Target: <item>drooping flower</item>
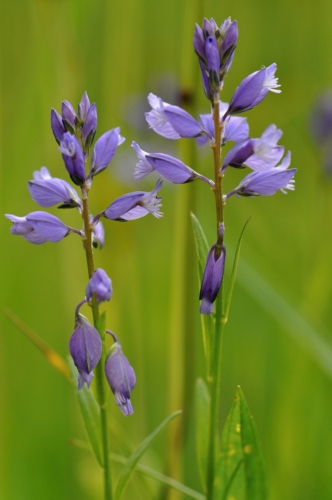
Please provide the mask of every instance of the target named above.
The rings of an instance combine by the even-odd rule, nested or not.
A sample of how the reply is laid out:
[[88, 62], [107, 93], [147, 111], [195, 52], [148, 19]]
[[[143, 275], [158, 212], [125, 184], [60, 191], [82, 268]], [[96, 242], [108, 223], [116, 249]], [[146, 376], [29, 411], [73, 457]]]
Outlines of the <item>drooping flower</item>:
[[33, 173], [33, 180], [28, 182], [28, 188], [32, 198], [38, 204], [43, 207], [50, 207], [60, 203], [61, 204], [59, 208], [71, 208], [76, 207], [81, 211], [82, 203], [76, 191], [64, 180], [57, 178], [52, 178], [47, 168], [43, 166], [40, 170]]
[[255, 72], [246, 77], [236, 89], [233, 95], [228, 109], [224, 116], [225, 120], [227, 116], [241, 113], [251, 109], [258, 104], [265, 98], [269, 91], [276, 93], [280, 93], [278, 80], [275, 76], [275, 72], [277, 67], [275, 62], [268, 67]]
[[78, 139], [69, 132], [65, 132], [60, 143], [59, 149], [62, 154], [63, 159], [67, 170], [72, 180], [75, 184], [80, 186], [84, 184], [85, 180], [85, 163], [83, 151]]
[[100, 336], [98, 332], [88, 321], [85, 317], [78, 312], [82, 304], [87, 301], [82, 301], [77, 307], [75, 315], [75, 329], [69, 341], [69, 347], [70, 353], [77, 368], [79, 373], [78, 382], [78, 389], [81, 390], [85, 382], [89, 388], [94, 375], [92, 371], [99, 361], [102, 353], [102, 344]]
[[58, 242], [71, 232], [75, 232], [80, 234], [80, 231], [71, 228], [62, 223], [62, 221], [56, 217], [43, 211], [37, 211], [31, 213], [24, 217], [19, 217], [9, 214], [5, 214], [6, 217], [13, 222], [13, 226], [11, 228], [11, 233], [15, 235], [19, 235], [28, 241], [35, 244], [42, 244], [46, 242]]
[[223, 279], [226, 253], [224, 245], [219, 249], [216, 243], [211, 248], [208, 254], [202, 281], [199, 298], [201, 300], [200, 313], [203, 314], [209, 314], [213, 313], [214, 309], [213, 303], [217, 296]]
[[97, 304], [99, 304], [104, 301], [109, 301], [112, 295], [112, 282], [105, 271], [99, 267], [93, 274], [88, 283], [86, 290], [86, 300], [90, 303], [94, 294], [95, 294], [96, 298]]
[[114, 343], [107, 357], [105, 365], [105, 373], [111, 389], [115, 397], [116, 404], [118, 405], [124, 415], [127, 416], [134, 413], [130, 398], [131, 393], [136, 383], [136, 378], [135, 373], [128, 360], [123, 353], [120, 343], [114, 333], [107, 331], [107, 333], [111, 334], [114, 340]]
[[124, 221], [133, 220], [144, 216], [150, 213], [157, 218], [162, 217], [163, 214], [159, 210], [161, 206], [160, 202], [161, 198], [157, 196], [158, 191], [162, 188], [162, 181], [159, 179], [151, 192], [138, 191], [125, 194], [116, 199], [109, 207], [95, 217], [94, 217], [93, 222], [97, 222], [101, 216], [111, 220]]

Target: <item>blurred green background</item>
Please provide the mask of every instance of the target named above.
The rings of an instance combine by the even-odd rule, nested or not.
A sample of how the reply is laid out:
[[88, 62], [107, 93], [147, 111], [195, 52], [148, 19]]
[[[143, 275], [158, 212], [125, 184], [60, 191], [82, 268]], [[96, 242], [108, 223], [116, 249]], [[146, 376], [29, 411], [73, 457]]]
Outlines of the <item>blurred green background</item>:
[[[328, 55], [332, 42], [332, 6], [330, 2], [252, 0], [189, 2], [182, 0], [127, 0], [119, 3], [105, 0], [4, 0], [0, 3], [1, 33], [1, 212], [23, 215], [38, 209], [28, 194], [27, 182], [35, 171], [45, 164], [53, 176], [67, 177], [49, 125], [50, 107], [60, 110], [63, 98], [76, 106], [85, 90], [98, 109], [98, 135], [117, 125], [127, 139], [107, 171], [96, 178], [91, 196], [92, 213], [102, 210], [117, 196], [134, 189], [150, 190], [155, 180], [147, 178], [134, 183], [132, 175], [136, 157], [129, 143], [134, 139], [145, 149], [175, 153], [178, 145], [157, 136], [145, 125], [146, 95], [151, 91], [172, 103], [182, 80], [186, 86], [180, 90], [192, 90], [190, 67], [197, 63], [191, 47], [194, 23], [211, 16], [220, 24], [228, 15], [239, 22], [239, 40], [231, 72], [227, 77], [222, 99], [229, 100], [234, 89], [245, 76], [265, 65], [277, 62], [281, 95], [269, 95], [261, 105], [247, 113], [252, 137], [257, 137], [272, 122], [285, 131], [281, 143], [292, 152], [292, 166], [298, 168], [295, 193], [256, 199], [230, 199], [225, 213], [229, 266], [237, 239], [245, 220], [252, 215], [243, 242], [242, 257], [249, 267], [240, 270], [225, 336], [221, 412], [225, 420], [237, 385], [241, 384], [258, 427], [269, 474], [271, 500], [332, 499], [332, 389], [331, 324], [332, 274], [331, 257], [332, 179], [323, 175], [320, 158], [308, 135], [308, 114], [315, 97], [332, 86], [332, 64]], [[187, 411], [182, 481], [200, 490], [193, 450], [193, 413], [190, 402], [195, 376], [205, 374], [198, 312], [196, 268], [192, 258], [181, 255], [183, 233], [194, 257], [194, 242], [181, 229], [189, 221], [188, 204], [201, 220], [211, 245], [214, 241], [214, 200], [205, 185], [163, 186], [163, 219], [148, 218], [127, 224], [106, 223], [106, 248], [95, 253], [97, 267], [104, 267], [113, 280], [114, 296], [107, 306], [108, 327], [116, 332], [139, 380], [132, 396], [135, 415], [125, 420], [110, 397], [113, 449], [126, 455], [174, 409], [181, 407], [181, 389]], [[0, 500], [101, 499], [101, 476], [91, 455], [69, 444], [70, 438], [85, 438], [72, 388], [48, 364], [1, 312], [0, 359]], [[74, 307], [83, 298], [87, 275], [79, 239], [74, 235], [57, 244], [35, 246], [9, 234], [10, 221], [1, 217], [1, 306], [10, 308], [64, 357], [68, 351], [68, 339], [73, 329]], [[176, 456], [167, 469], [165, 457], [169, 434], [165, 433], [143, 459], [145, 463], [165, 473], [177, 467]], [[124, 498], [165, 498], [165, 489], [135, 476]], [[183, 278], [193, 300], [185, 337], [182, 332], [184, 312], [181, 301], [176, 303]], [[208, 175], [212, 168], [211, 154], [196, 152], [197, 167]], [[66, 223], [78, 227], [81, 223], [76, 212], [68, 211], [59, 214]], [[196, 110], [207, 113], [209, 108], [199, 84]], [[233, 170], [229, 175], [229, 187], [237, 183], [242, 173]], [[181, 266], [187, 258], [186, 273]]]

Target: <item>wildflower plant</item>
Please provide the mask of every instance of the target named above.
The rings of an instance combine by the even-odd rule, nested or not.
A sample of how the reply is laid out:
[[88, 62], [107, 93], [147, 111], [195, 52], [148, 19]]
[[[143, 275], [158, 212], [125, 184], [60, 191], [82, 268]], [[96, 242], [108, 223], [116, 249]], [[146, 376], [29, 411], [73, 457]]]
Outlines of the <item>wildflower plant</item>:
[[[214, 172], [211, 179], [194, 170], [175, 157], [163, 153], [143, 151], [136, 142], [132, 143], [138, 158], [134, 175], [137, 180], [154, 172], [170, 182], [180, 184], [201, 180], [207, 184], [214, 195], [216, 219], [216, 235], [213, 245], [208, 247], [203, 230], [196, 217], [192, 214], [201, 278], [201, 283], [199, 295], [207, 366], [208, 387], [200, 380], [197, 389], [197, 406], [202, 415], [198, 416], [197, 443], [207, 440], [208, 444], [203, 450], [197, 450], [202, 483], [207, 499], [226, 499], [234, 490], [242, 469], [246, 470], [246, 477], [255, 476], [255, 485], [249, 479], [244, 486], [248, 495], [244, 498], [266, 498], [265, 474], [253, 424], [245, 419], [250, 416], [242, 391], [238, 389], [235, 401], [222, 436], [222, 449], [218, 452], [221, 348], [223, 328], [227, 322], [243, 231], [238, 242], [226, 300], [223, 299], [223, 282], [226, 259], [225, 226], [225, 206], [231, 196], [244, 197], [270, 196], [279, 191], [294, 190], [294, 180], [295, 168], [290, 169], [290, 151], [284, 156], [284, 147], [278, 144], [283, 132], [273, 124], [269, 125], [259, 138], [250, 138], [247, 118], [239, 116], [261, 103], [269, 93], [281, 93], [280, 86], [275, 75], [277, 67], [275, 63], [256, 71], [245, 78], [234, 91], [230, 103], [221, 102], [220, 95], [227, 75], [233, 62], [238, 36], [237, 22], [228, 18], [219, 27], [213, 19], [204, 19], [202, 28], [196, 24], [193, 43], [200, 69], [204, 93], [211, 106], [211, 112], [195, 118], [182, 108], [165, 102], [158, 96], [149, 93], [148, 101], [152, 109], [145, 115], [150, 128], [160, 135], [173, 141], [181, 138], [194, 139], [199, 146], [210, 145], [213, 153]], [[251, 171], [230, 192], [224, 193], [224, 177], [232, 168], [241, 172], [248, 167]], [[222, 149], [228, 142], [235, 143], [223, 158]], [[199, 425], [208, 420], [208, 438], [204, 437], [205, 430]], [[234, 435], [235, 428], [241, 429], [241, 437]], [[211, 317], [211, 321], [203, 316]]]
[[[199, 295], [207, 368], [207, 384], [201, 379], [197, 385], [197, 457], [204, 495], [160, 474], [157, 479], [194, 499], [223, 500], [231, 497], [263, 500], [267, 498], [264, 468], [255, 428], [242, 392], [239, 388], [220, 441], [219, 416], [222, 329], [227, 322], [243, 232], [239, 238], [226, 299], [223, 294], [226, 259], [225, 207], [232, 196], [241, 197], [271, 196], [278, 191], [293, 190], [295, 169], [289, 169], [290, 153], [284, 154], [284, 147], [278, 144], [283, 133], [273, 124], [268, 126], [259, 138], [250, 138], [247, 118], [238, 116], [258, 105], [270, 93], [280, 93], [275, 64], [263, 68], [247, 76], [236, 89], [229, 104], [219, 100], [225, 79], [231, 68], [238, 37], [237, 23], [228, 18], [219, 27], [213, 19], [204, 19], [203, 27], [195, 26], [193, 43], [201, 73], [203, 89], [212, 111], [195, 118], [184, 109], [165, 102], [159, 97], [149, 93], [148, 100], [152, 109], [145, 114], [149, 127], [169, 140], [194, 139], [200, 148], [209, 143], [212, 150], [214, 167], [211, 178], [194, 170], [179, 159], [164, 153], [143, 151], [136, 142], [131, 142], [138, 159], [134, 173], [135, 179], [141, 179], [155, 172], [167, 181], [178, 185], [202, 180], [215, 197], [215, 237], [212, 245], [208, 245], [202, 228], [196, 217], [192, 216], [200, 271], [200, 290]], [[99, 308], [113, 296], [112, 282], [106, 271], [95, 266], [94, 250], [103, 248], [105, 241], [102, 219], [124, 222], [135, 220], [150, 214], [157, 218], [162, 216], [159, 192], [163, 182], [159, 177], [152, 192], [136, 191], [121, 195], [95, 216], [89, 212], [89, 200], [94, 178], [106, 169], [124, 140], [118, 127], [107, 131], [94, 142], [97, 128], [97, 109], [85, 92], [76, 111], [68, 101], [62, 101], [61, 114], [51, 109], [51, 127], [67, 173], [67, 180], [52, 177], [46, 166], [34, 172], [28, 186], [31, 197], [43, 209], [57, 205], [61, 209], [75, 209], [83, 220], [83, 229], [72, 228], [57, 217], [39, 209], [24, 216], [5, 215], [12, 222], [11, 233], [35, 244], [60, 241], [73, 233], [80, 238], [86, 257], [88, 280], [80, 301], [74, 308], [74, 328], [69, 340], [70, 365], [90, 445], [104, 473], [104, 500], [119, 500], [139, 459], [152, 441], [179, 412], [173, 413], [147, 438], [126, 461], [115, 488], [112, 483], [107, 398], [110, 389], [121, 412], [126, 416], [134, 414], [131, 395], [136, 383], [135, 371], [123, 352], [117, 335], [106, 328], [106, 318]], [[224, 177], [231, 169], [251, 171], [228, 193], [224, 193]], [[63, 374], [68, 375], [68, 364], [52, 350], [51, 361]], [[93, 319], [93, 325], [81, 312], [90, 307]], [[108, 352], [106, 347], [106, 332], [114, 342]], [[228, 143], [234, 144], [223, 158], [222, 149]], [[42, 341], [34, 339], [37, 346], [43, 346]]]

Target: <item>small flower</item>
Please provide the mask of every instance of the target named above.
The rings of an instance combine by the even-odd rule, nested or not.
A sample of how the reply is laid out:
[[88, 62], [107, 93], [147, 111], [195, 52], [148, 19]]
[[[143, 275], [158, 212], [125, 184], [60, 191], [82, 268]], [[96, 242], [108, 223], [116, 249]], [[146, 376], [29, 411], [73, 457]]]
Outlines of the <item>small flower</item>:
[[[94, 248], [98, 248], [98, 245], [100, 249], [104, 246], [105, 238], [105, 233], [103, 225], [101, 221], [98, 221], [96, 225], [93, 227], [92, 234], [92, 244]], [[91, 220], [92, 222], [93, 218], [91, 215]]]
[[108, 167], [108, 165], [114, 156], [118, 146], [122, 144], [125, 140], [120, 134], [120, 129], [119, 127], [109, 130], [98, 139], [95, 144], [91, 159], [91, 169], [90, 167], [89, 177], [92, 177], [98, 174]]
[[162, 99], [151, 93], [148, 96], [148, 101], [152, 109], [150, 112], [145, 113], [146, 119], [149, 125], [155, 132], [164, 137], [170, 139], [179, 139], [181, 138], [180, 134], [176, 131], [169, 121], [167, 117], [164, 112], [165, 107], [169, 106], [168, 103], [162, 101]]
[[102, 216], [106, 217], [107, 219], [121, 221], [133, 220], [144, 216], [150, 213], [157, 218], [162, 217], [163, 214], [159, 211], [161, 198], [157, 196], [158, 191], [162, 188], [162, 181], [159, 179], [156, 184], [154, 189], [150, 192], [136, 191], [137, 192], [128, 193], [118, 198], [105, 210], [94, 218], [93, 222], [96, 222]]
[[230, 115], [238, 114], [251, 109], [258, 104], [265, 98], [269, 91], [276, 93], [280, 93], [278, 79], [274, 75], [277, 67], [275, 63], [270, 65], [270, 66], [259, 71], [254, 72], [244, 79], [235, 91], [232, 98], [228, 109], [224, 116], [224, 119]]
[[90, 106], [86, 115], [84, 123], [82, 129], [82, 141], [86, 152], [89, 149], [93, 141], [96, 132], [97, 124], [97, 111], [95, 103]]
[[105, 373], [111, 389], [115, 397], [116, 404], [120, 407], [122, 413], [126, 416], [133, 414], [133, 408], [130, 399], [131, 393], [136, 383], [136, 378], [135, 373], [128, 360], [124, 355], [120, 344], [114, 333], [107, 331], [107, 333], [110, 333], [115, 341], [106, 360], [105, 367]]
[[89, 388], [94, 375], [92, 371], [99, 361], [102, 353], [102, 344], [100, 336], [98, 332], [88, 321], [84, 316], [78, 313], [79, 307], [86, 301], [84, 301], [77, 306], [75, 317], [75, 329], [69, 341], [69, 347], [70, 353], [77, 368], [79, 373], [78, 382], [78, 389], [81, 390], [85, 382]]
[[84, 93], [80, 102], [78, 106], [78, 117], [80, 122], [83, 123], [84, 123], [89, 109], [90, 107], [90, 101], [87, 92], [84, 92]]
[[204, 90], [206, 95], [209, 100], [213, 101], [214, 94], [219, 93], [223, 84], [223, 80], [230, 68], [233, 58], [238, 36], [237, 21], [232, 22], [230, 18], [224, 21], [219, 28], [213, 18], [209, 20], [205, 18], [203, 24], [203, 29], [196, 24], [194, 35], [194, 49], [199, 58], [199, 62], [202, 76]]
[[63, 224], [61, 220], [52, 215], [42, 211], [37, 211], [31, 213], [24, 217], [19, 217], [9, 214], [5, 214], [6, 217], [13, 222], [13, 226], [11, 228], [11, 233], [15, 235], [19, 235], [28, 241], [35, 244], [42, 244], [49, 241], [52, 242], [58, 242], [71, 232], [80, 232]]
[[112, 295], [112, 282], [105, 271], [99, 267], [93, 274], [88, 283], [86, 290], [86, 298], [89, 304], [90, 303], [94, 294], [96, 295], [97, 305], [104, 301], [109, 301]]
[[[222, 145], [229, 141], [237, 143], [248, 139], [249, 133], [249, 127], [246, 118], [234, 116], [229, 116], [224, 122], [224, 126], [222, 140]], [[202, 135], [196, 138], [196, 142], [201, 146], [205, 144], [209, 141], [214, 142], [214, 125], [212, 113], [200, 115], [199, 123], [206, 135]], [[228, 104], [220, 101], [220, 119], [222, 119], [228, 108]]]
[[290, 151], [285, 157], [279, 167], [275, 167], [268, 170], [253, 172], [244, 178], [236, 189], [227, 195], [228, 198], [232, 194], [236, 194], [242, 196], [269, 196], [274, 194], [279, 190], [286, 194], [286, 189], [291, 190], [295, 189], [293, 177], [297, 170], [298, 169], [287, 169], [290, 163]]
[[268, 170], [274, 167], [281, 159], [284, 153], [284, 147], [276, 145], [282, 135], [282, 131], [274, 125], [270, 125], [262, 134], [261, 138], [255, 139], [250, 139], [237, 143], [225, 156], [223, 167], [224, 169], [229, 165], [234, 167], [241, 168], [245, 165], [256, 171]]
[[52, 109], [51, 110], [51, 126], [53, 134], [55, 138], [58, 143], [59, 144], [62, 139], [63, 135], [66, 133], [66, 129], [64, 125], [63, 124], [62, 117], [58, 114], [56, 110]]
[[201, 300], [200, 313], [203, 314], [209, 314], [213, 313], [214, 309], [213, 303], [217, 297], [223, 278], [226, 254], [226, 250], [224, 246], [219, 250], [219, 255], [217, 252], [218, 248], [215, 243], [211, 248], [208, 254], [202, 281], [199, 298]]
[[62, 119], [65, 126], [68, 132], [75, 133], [76, 125], [78, 123], [78, 119], [74, 109], [70, 103], [66, 100], [65, 99], [62, 103]]
[[47, 168], [43, 166], [39, 171], [35, 171], [33, 174], [34, 179], [28, 182], [28, 186], [32, 199], [42, 207], [49, 207], [61, 203], [60, 208], [70, 208], [77, 207], [80, 211], [82, 203], [75, 190], [64, 180], [57, 178], [52, 178]]
[[73, 182], [77, 185], [83, 185], [85, 181], [85, 166], [84, 155], [80, 144], [76, 137], [69, 132], [65, 132], [60, 143], [59, 149], [62, 154], [63, 159], [67, 170]]

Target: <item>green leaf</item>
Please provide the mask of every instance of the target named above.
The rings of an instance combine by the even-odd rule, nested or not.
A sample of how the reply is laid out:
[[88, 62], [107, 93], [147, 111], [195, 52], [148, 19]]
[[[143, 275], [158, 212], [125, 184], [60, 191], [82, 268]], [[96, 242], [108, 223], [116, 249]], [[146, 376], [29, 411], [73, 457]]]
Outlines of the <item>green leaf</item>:
[[[186, 496], [195, 500], [205, 500], [205, 496], [202, 494], [194, 490], [171, 478], [147, 466], [138, 463], [136, 466], [136, 471], [141, 473], [151, 478], [156, 480], [165, 485], [181, 493]], [[127, 460], [126, 458], [117, 454], [111, 452], [110, 456], [111, 460], [119, 464], [126, 464]], [[83, 444], [79, 443], [82, 448], [86, 448]]]
[[[195, 244], [197, 253], [198, 263], [199, 286], [200, 286], [202, 279], [209, 247], [205, 234], [196, 216], [192, 213], [191, 213], [194, 235]], [[203, 340], [204, 350], [206, 359], [207, 373], [207, 379], [211, 380], [210, 368], [211, 370], [211, 349], [213, 334], [213, 320], [212, 315], [201, 314], [201, 321]]]
[[195, 401], [196, 409], [195, 413], [196, 417], [196, 427], [195, 431], [196, 445], [196, 452], [198, 468], [202, 486], [205, 492], [206, 486], [207, 456], [208, 450], [209, 429], [210, 421], [210, 397], [208, 389], [202, 378], [198, 378], [196, 382], [196, 388]]
[[65, 360], [52, 348], [36, 333], [8, 308], [4, 308], [4, 313], [11, 321], [35, 346], [43, 355], [52, 367], [56, 369], [60, 373], [69, 381], [71, 380], [69, 367]]
[[117, 485], [115, 491], [114, 500], [120, 500], [122, 494], [134, 471], [138, 461], [147, 449], [160, 434], [169, 423], [177, 416], [181, 413], [181, 410], [173, 413], [162, 422], [149, 436], [145, 439], [128, 459], [125, 464], [121, 471]]
[[257, 435], [256, 428], [243, 393], [240, 387], [238, 387], [236, 393], [235, 399], [226, 422], [222, 435], [221, 452], [218, 463], [217, 475], [215, 479], [215, 494], [216, 500], [229, 500], [234, 497], [237, 500], [267, 500], [267, 490], [265, 466]]
[[242, 239], [243, 237], [244, 231], [250, 219], [250, 217], [245, 223], [240, 235], [237, 246], [234, 259], [232, 271], [225, 304], [224, 320], [224, 324], [226, 324], [227, 323], [231, 300], [234, 287], [237, 270], [240, 253]]
[[100, 416], [100, 412], [99, 407], [94, 397], [93, 392], [84, 385], [82, 389], [78, 391], [77, 388], [77, 370], [73, 362], [70, 357], [69, 361], [73, 383], [78, 400], [80, 409], [87, 435], [87, 436], [96, 459], [100, 466], [103, 467], [102, 440]]

